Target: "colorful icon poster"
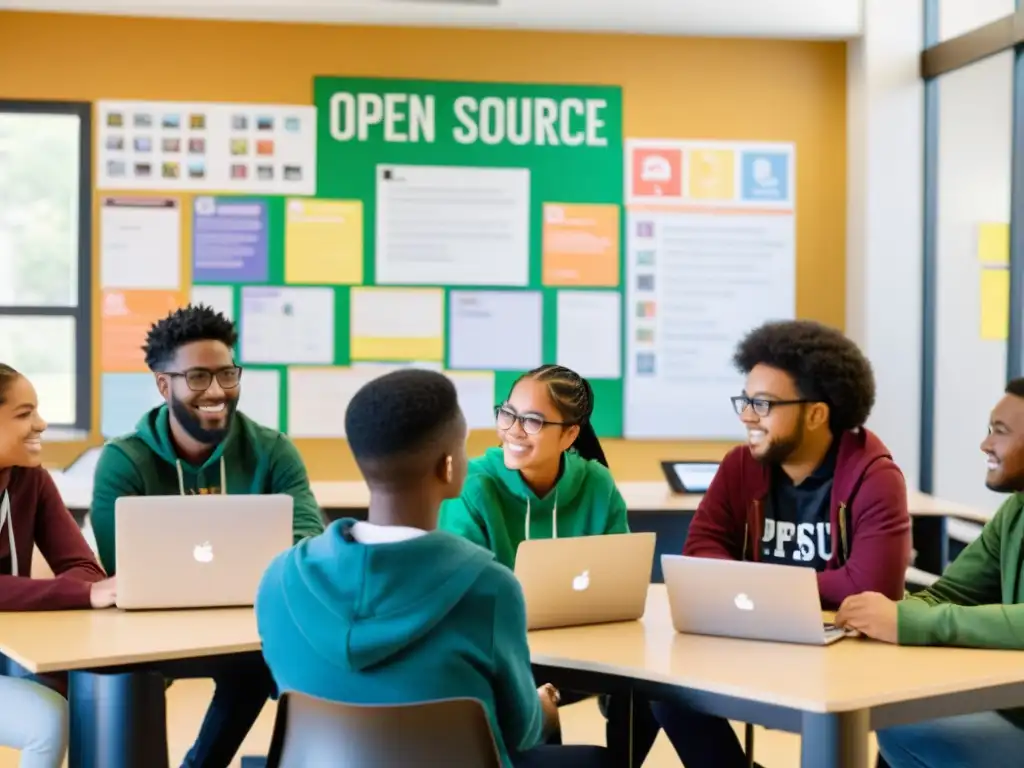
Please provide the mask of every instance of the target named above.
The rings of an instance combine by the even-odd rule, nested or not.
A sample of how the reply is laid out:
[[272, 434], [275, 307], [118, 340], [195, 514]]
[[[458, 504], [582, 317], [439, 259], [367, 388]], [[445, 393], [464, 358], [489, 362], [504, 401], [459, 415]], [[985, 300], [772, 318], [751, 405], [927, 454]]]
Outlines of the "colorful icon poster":
[[268, 228], [268, 202], [263, 199], [253, 199], [203, 196], [195, 199], [192, 233], [193, 245], [193, 281], [199, 283], [213, 283], [266, 282], [268, 278], [269, 241]]
[[543, 208], [543, 283], [550, 286], [615, 287], [619, 285], [620, 208], [613, 204], [574, 204], [548, 203]]

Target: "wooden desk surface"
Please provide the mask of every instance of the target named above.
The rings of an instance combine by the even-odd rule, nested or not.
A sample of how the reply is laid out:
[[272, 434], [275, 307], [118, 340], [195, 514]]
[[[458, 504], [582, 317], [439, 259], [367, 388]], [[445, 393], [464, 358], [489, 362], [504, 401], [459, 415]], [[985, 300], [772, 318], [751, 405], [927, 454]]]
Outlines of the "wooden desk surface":
[[626, 676], [812, 712], [844, 712], [931, 696], [975, 690], [1024, 681], [1024, 653], [943, 648], [898, 647], [864, 639], [848, 638], [824, 647], [727, 639], [675, 633], [672, 627], [664, 585], [651, 585], [644, 619], [638, 622], [533, 632], [529, 637], [533, 663]]
[[[652, 585], [643, 621], [531, 632], [529, 640], [534, 663], [649, 680], [811, 712], [840, 712], [1024, 681], [1024, 653], [940, 648], [899, 647], [860, 639], [845, 639], [826, 648], [678, 634], [672, 629], [664, 585]], [[0, 651], [34, 672], [48, 672], [259, 650], [259, 641], [251, 609], [210, 610], [125, 613], [113, 610], [42, 613], [0, 614]]]

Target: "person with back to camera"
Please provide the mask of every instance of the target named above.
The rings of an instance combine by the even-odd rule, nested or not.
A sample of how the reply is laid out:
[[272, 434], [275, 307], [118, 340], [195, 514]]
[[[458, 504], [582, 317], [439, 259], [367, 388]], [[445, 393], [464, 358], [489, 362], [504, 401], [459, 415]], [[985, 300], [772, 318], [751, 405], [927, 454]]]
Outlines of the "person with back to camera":
[[[461, 495], [442, 505], [440, 527], [493, 551], [499, 562], [513, 570], [518, 544], [531, 538], [550, 538], [629, 533], [626, 505], [615, 484], [591, 420], [595, 406], [593, 389], [585, 378], [563, 366], [545, 365], [521, 375], [504, 402], [495, 409], [499, 445], [469, 463], [469, 474]], [[631, 741], [628, 696], [607, 696], [600, 701], [607, 720], [607, 743], [617, 763], [626, 764], [632, 751], [633, 766], [641, 766], [656, 738], [658, 727], [645, 701], [634, 695], [634, 733]], [[565, 692], [564, 704], [588, 695]]]
[[[727, 454], [692, 520], [684, 547], [683, 555], [803, 566], [816, 570], [822, 609], [836, 609], [849, 595], [875, 590], [895, 599], [903, 595], [911, 551], [910, 526], [905, 479], [881, 439], [864, 427], [875, 401], [875, 382], [870, 364], [856, 345], [839, 331], [811, 321], [771, 322], [751, 332], [739, 345], [733, 360], [746, 378], [744, 392], [731, 400], [747, 432], [747, 444]], [[726, 720], [695, 711], [678, 702], [654, 702], [653, 710], [686, 768], [745, 768], [747, 760], [732, 727]]]
[[[0, 612], [68, 610], [111, 607], [117, 586], [100, 567], [71, 514], [67, 510], [48, 471], [41, 466], [42, 434], [47, 426], [39, 411], [36, 393], [30, 381], [8, 365], [0, 364]], [[0, 745], [21, 750], [20, 768], [59, 768], [65, 759], [68, 737], [68, 704], [59, 691], [66, 685], [60, 678], [28, 679], [30, 674], [0, 654]], [[55, 577], [36, 580], [30, 576], [34, 549], [38, 548]]]
[[520, 586], [511, 571], [495, 562], [494, 554], [437, 528], [440, 504], [459, 493], [466, 475], [466, 425], [452, 381], [438, 372], [409, 369], [382, 375], [362, 387], [348, 405], [345, 423], [347, 440], [370, 491], [367, 522], [338, 519], [323, 533], [278, 556], [263, 576], [256, 599], [256, 617], [264, 655], [281, 694], [294, 692], [349, 704], [396, 704], [470, 697], [484, 705], [503, 766], [543, 768], [564, 765], [598, 768], [610, 766], [606, 750], [587, 746], [541, 746], [542, 736], [558, 727], [557, 692], [550, 686], [535, 687], [527, 642], [525, 600]]

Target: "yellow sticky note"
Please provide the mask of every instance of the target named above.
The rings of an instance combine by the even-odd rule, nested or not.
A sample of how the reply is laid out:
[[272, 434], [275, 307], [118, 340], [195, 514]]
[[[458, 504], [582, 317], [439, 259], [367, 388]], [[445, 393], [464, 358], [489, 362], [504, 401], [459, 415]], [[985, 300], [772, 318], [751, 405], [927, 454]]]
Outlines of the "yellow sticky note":
[[363, 210], [361, 201], [289, 199], [286, 206], [285, 249], [285, 282], [295, 284], [360, 284], [363, 280]]
[[1009, 225], [1004, 223], [984, 222], [978, 225], [978, 233], [977, 256], [979, 261], [985, 264], [1009, 264], [1010, 238]]
[[431, 288], [398, 288], [361, 287], [352, 289], [350, 307], [350, 356], [352, 360], [400, 361], [442, 361], [444, 357], [444, 290]]
[[1008, 269], [998, 268], [982, 269], [981, 276], [981, 338], [987, 340], [1004, 340], [1008, 339], [1010, 277]]

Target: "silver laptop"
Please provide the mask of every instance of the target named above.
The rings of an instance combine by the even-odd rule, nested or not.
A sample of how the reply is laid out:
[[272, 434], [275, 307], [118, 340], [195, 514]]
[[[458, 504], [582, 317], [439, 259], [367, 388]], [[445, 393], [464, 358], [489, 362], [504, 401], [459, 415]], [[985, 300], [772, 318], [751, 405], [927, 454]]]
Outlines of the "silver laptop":
[[654, 533], [631, 533], [523, 541], [517, 549], [515, 573], [523, 588], [527, 612], [527, 626], [529, 630], [637, 620], [643, 615], [651, 576], [656, 538]]
[[119, 498], [115, 505], [115, 521], [117, 576], [117, 607], [125, 610], [241, 606], [253, 606], [260, 579], [273, 558], [293, 544], [293, 500], [290, 495], [129, 496]]
[[674, 626], [677, 632], [826, 646], [850, 634], [823, 622], [815, 570], [806, 567], [670, 555], [662, 555], [662, 566]]

